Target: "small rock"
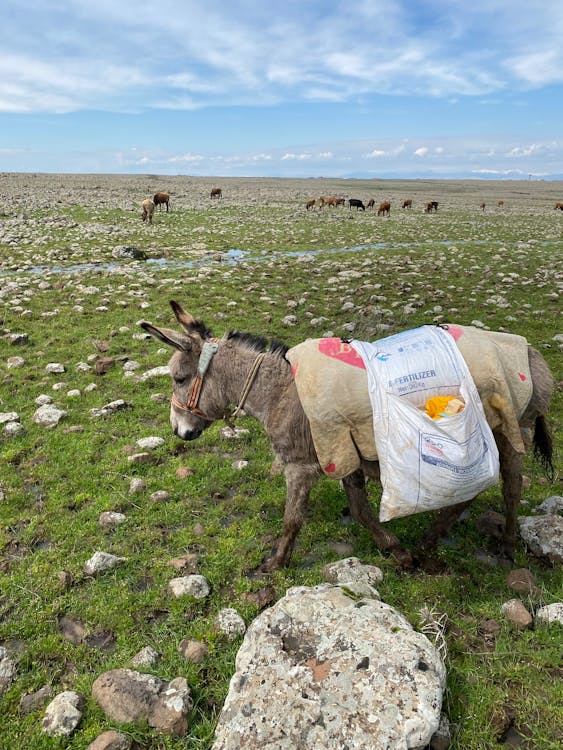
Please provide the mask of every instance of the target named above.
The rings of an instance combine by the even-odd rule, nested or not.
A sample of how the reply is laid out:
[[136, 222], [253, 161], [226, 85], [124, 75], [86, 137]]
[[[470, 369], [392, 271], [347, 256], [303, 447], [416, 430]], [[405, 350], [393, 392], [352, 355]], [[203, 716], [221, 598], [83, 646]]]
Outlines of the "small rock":
[[132, 746], [132, 739], [129, 737], [114, 730], [108, 730], [99, 735], [98, 737], [87, 746], [86, 750], [130, 750]]
[[150, 646], [146, 646], [134, 656], [131, 660], [131, 664], [136, 667], [143, 666], [149, 666], [154, 664], [160, 659], [160, 655], [155, 649]]
[[17, 367], [22, 367], [25, 363], [24, 358], [19, 356], [13, 356], [6, 359], [6, 364], [9, 369]]
[[113, 367], [115, 363], [115, 359], [111, 357], [103, 357], [96, 360], [94, 365], [96, 374], [99, 375], [104, 375]]
[[129, 487], [129, 494], [136, 494], [145, 491], [147, 486], [146, 481], [140, 478], [135, 478], [131, 479]]
[[501, 607], [501, 611], [509, 621], [512, 624], [519, 629], [525, 629], [531, 626], [533, 619], [531, 615], [521, 601], [517, 599], [513, 599], [504, 603]]
[[199, 562], [199, 558], [197, 554], [193, 553], [188, 553], [188, 554], [178, 557], [169, 560], [167, 564], [172, 567], [176, 570], [179, 571], [187, 569], [193, 572], [197, 569]]
[[115, 528], [127, 520], [127, 517], [122, 513], [111, 511], [106, 511], [101, 513], [99, 517], [98, 522], [101, 528], [105, 531], [111, 530]]
[[154, 502], [162, 502], [166, 501], [170, 499], [170, 493], [164, 490], [157, 490], [150, 495], [150, 499]]
[[552, 514], [533, 517], [529, 516], [523, 516], [518, 519], [522, 538], [533, 554], [546, 557], [551, 561], [555, 563], [563, 563], [563, 517], [557, 515]]
[[126, 558], [117, 556], [101, 551], [96, 551], [92, 557], [85, 563], [84, 568], [85, 575], [94, 575], [113, 568], [126, 560]]
[[44, 406], [40, 406], [34, 413], [33, 419], [36, 424], [50, 428], [57, 426], [60, 420], [67, 416], [67, 412], [57, 408], [50, 404], [45, 404]]
[[194, 470], [190, 467], [186, 466], [182, 466], [177, 469], [176, 473], [176, 477], [180, 479], [184, 479], [190, 476], [194, 476]]
[[214, 622], [216, 629], [226, 635], [229, 640], [233, 640], [240, 635], [244, 635], [246, 631], [246, 625], [243, 619], [235, 609], [231, 608], [223, 608], [218, 614]]
[[518, 570], [513, 570], [508, 574], [507, 581], [508, 587], [519, 593], [528, 593], [534, 591], [536, 588], [534, 575], [527, 569], [516, 569]]
[[557, 622], [563, 625], [563, 602], [558, 602], [542, 607], [537, 610], [535, 617], [536, 622], [549, 623]]
[[53, 700], [47, 707], [42, 723], [42, 731], [51, 736], [69, 736], [77, 727], [82, 717], [81, 707], [83, 700], [79, 694], [73, 691], [64, 691], [56, 696]]
[[192, 596], [197, 599], [202, 599], [208, 596], [210, 592], [210, 587], [208, 582], [203, 576], [196, 574], [185, 576], [172, 579], [169, 583], [169, 588], [172, 594], [177, 598], [186, 595]]
[[16, 673], [16, 666], [13, 660], [8, 655], [6, 648], [0, 645], [0, 695], [11, 685]]
[[52, 688], [48, 685], [46, 685], [35, 692], [22, 696], [19, 703], [19, 710], [22, 715], [26, 715], [35, 711], [38, 709], [43, 707], [52, 696]]
[[362, 582], [370, 585], [375, 585], [383, 580], [383, 574], [380, 568], [370, 565], [364, 565], [357, 557], [350, 557], [325, 565], [322, 570], [323, 577], [327, 582], [343, 584], [351, 582]]
[[19, 421], [19, 415], [15, 412], [2, 412], [0, 415], [0, 425], [11, 422]]
[[150, 464], [156, 462], [155, 456], [150, 453], [146, 452], [131, 454], [127, 459], [129, 463], [136, 464]]
[[3, 430], [5, 434], [9, 437], [16, 437], [25, 433], [25, 430], [23, 426], [20, 422], [14, 422], [9, 422], [5, 424]]
[[248, 461], [240, 459], [241, 460], [237, 460], [232, 463], [232, 468], [239, 471], [247, 467], [248, 465]]
[[65, 368], [63, 364], [59, 363], [48, 363], [45, 368], [46, 372], [50, 374], [57, 374], [65, 372]]
[[559, 515], [563, 514], [563, 496], [552, 496], [547, 498], [536, 508], [535, 512], [550, 515], [550, 514]]
[[140, 448], [144, 450], [154, 450], [160, 447], [165, 444], [165, 440], [161, 437], [149, 436], [151, 437], [142, 438], [137, 441], [136, 445]]
[[190, 661], [196, 664], [201, 663], [207, 656], [209, 652], [207, 645], [200, 641], [193, 639], [183, 639], [179, 645], [178, 650], [186, 660]]

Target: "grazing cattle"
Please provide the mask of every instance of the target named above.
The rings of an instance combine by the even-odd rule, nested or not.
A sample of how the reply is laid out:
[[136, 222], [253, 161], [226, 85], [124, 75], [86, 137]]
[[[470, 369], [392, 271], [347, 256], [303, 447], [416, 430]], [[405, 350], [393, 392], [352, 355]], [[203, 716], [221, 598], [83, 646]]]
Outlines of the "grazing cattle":
[[558, 209], [563, 211], [563, 202], [556, 202], [554, 207], [556, 210]]
[[348, 204], [349, 202], [349, 208], [355, 207], [357, 211], [358, 210], [360, 209], [364, 211], [365, 211], [365, 207], [361, 199], [349, 199]]
[[333, 197], [328, 198], [325, 202], [326, 205], [332, 207], [336, 207], [340, 205], [344, 205], [344, 198], [340, 198], [336, 196], [331, 196]]
[[504, 200], [501, 199], [497, 201], [497, 205], [500, 209], [501, 208], [504, 206]]
[[160, 211], [162, 209], [162, 205], [166, 205], [166, 211], [169, 212], [169, 203], [170, 197], [169, 193], [165, 192], [158, 192], [153, 196], [153, 200], [155, 207], [158, 206]]
[[155, 205], [153, 201], [149, 198], [142, 201], [142, 221], [144, 222], [148, 220], [148, 223], [151, 224], [153, 223], [153, 214], [155, 209]]
[[219, 187], [215, 187], [211, 189], [210, 196], [211, 199], [218, 198], [222, 198], [222, 189]]
[[326, 202], [326, 200], [324, 196], [320, 196], [317, 200], [317, 205], [322, 209]]
[[371, 199], [367, 202], [366, 207], [367, 208], [374, 208], [375, 202], [375, 200], [373, 199]]
[[316, 202], [315, 199], [308, 199], [305, 205], [307, 211], [308, 210], [314, 207]]
[[405, 199], [402, 204], [401, 208], [405, 209], [408, 208], [412, 208], [412, 199]]
[[[288, 563], [298, 533], [303, 523], [305, 506], [313, 485], [324, 474], [316, 452], [310, 423], [302, 406], [286, 348], [279, 342], [269, 343], [261, 336], [231, 331], [218, 340], [202, 321], [194, 318], [175, 301], [171, 301], [172, 310], [183, 329], [182, 333], [141, 321], [142, 328], [162, 342], [176, 350], [169, 363], [173, 389], [170, 411], [170, 421], [175, 434], [183, 440], [195, 440], [213, 422], [224, 418], [230, 404], [238, 404], [233, 416], [242, 409], [248, 416], [257, 418], [267, 431], [277, 462], [283, 464], [287, 488], [282, 536], [275, 552], [265, 565], [267, 571]], [[465, 332], [455, 342], [475, 370], [474, 379], [498, 448], [506, 517], [503, 535], [503, 551], [511, 558], [515, 542], [518, 506], [521, 500], [523, 455], [533, 431], [534, 452], [548, 470], [553, 471], [553, 445], [545, 418], [553, 389], [553, 378], [546, 362], [535, 349], [526, 347], [532, 390], [531, 397], [523, 413], [514, 416], [515, 424], [504, 419], [509, 382], [501, 376], [493, 382], [476, 367], [480, 359], [491, 357], [496, 350], [496, 335], [481, 330], [470, 336], [467, 350], [463, 344]], [[366, 491], [366, 478], [380, 478], [375, 442], [367, 448], [370, 458], [361, 455], [356, 444], [357, 466], [342, 478], [352, 517], [369, 529], [377, 547], [390, 553], [407, 567], [413, 558], [390, 530], [383, 528], [370, 507]], [[344, 418], [349, 426], [348, 439], [355, 445], [356, 428], [364, 421], [373, 426], [366, 371], [352, 366], [353, 378], [365, 378], [359, 392], [363, 393], [361, 409], [356, 404]], [[430, 552], [472, 500], [446, 507], [439, 511], [423, 541], [424, 548]], [[510, 336], [507, 343], [511, 351], [521, 345]]]
[[483, 211], [481, 212], [485, 212], [486, 207], [486, 203], [484, 202], [483, 201], [480, 205], [480, 209]]
[[426, 203], [425, 210], [426, 213], [431, 213], [432, 211], [437, 212], [439, 203], [437, 202], [439, 201], [430, 201]]
[[391, 203], [388, 201], [384, 201], [382, 202], [381, 202], [379, 207], [377, 213], [378, 216], [383, 215], [388, 215], [389, 217], [390, 213]]

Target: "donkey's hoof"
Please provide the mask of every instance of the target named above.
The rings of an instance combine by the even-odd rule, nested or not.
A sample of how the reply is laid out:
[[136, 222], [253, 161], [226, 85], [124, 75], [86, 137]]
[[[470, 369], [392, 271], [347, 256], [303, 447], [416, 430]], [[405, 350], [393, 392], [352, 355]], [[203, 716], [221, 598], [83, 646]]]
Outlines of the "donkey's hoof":
[[391, 557], [397, 561], [402, 569], [407, 570], [411, 570], [415, 568], [415, 563], [412, 555], [409, 551], [404, 549], [401, 547], [395, 547], [389, 551]]

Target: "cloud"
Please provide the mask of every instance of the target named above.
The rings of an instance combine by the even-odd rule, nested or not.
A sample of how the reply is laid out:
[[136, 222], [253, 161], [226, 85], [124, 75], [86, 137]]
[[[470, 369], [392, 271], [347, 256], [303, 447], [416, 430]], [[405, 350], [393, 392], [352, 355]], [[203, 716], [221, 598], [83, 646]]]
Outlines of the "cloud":
[[530, 12], [530, 0], [462, 2], [458, 0], [434, 0], [431, 12], [420, 12], [408, 1], [356, 0], [353, 13], [348, 5], [316, 2], [263, 7], [246, 0], [215, 6], [188, 0], [168, 0], [165, 13], [144, 2], [104, 0], [89, 4], [83, 0], [39, 4], [29, 0], [5, 0], [3, 16], [3, 41], [0, 53], [0, 110], [30, 112], [93, 109], [128, 111], [154, 108], [189, 109], [229, 104], [261, 105], [284, 101], [342, 102], [380, 95], [411, 95], [450, 98], [494, 94], [513, 86], [524, 88], [563, 82], [563, 12], [557, 3], [542, 6], [541, 12]]
[[414, 152], [414, 156], [415, 155], [419, 157], [423, 157], [427, 155], [429, 151], [429, 148], [425, 146], [417, 148]]

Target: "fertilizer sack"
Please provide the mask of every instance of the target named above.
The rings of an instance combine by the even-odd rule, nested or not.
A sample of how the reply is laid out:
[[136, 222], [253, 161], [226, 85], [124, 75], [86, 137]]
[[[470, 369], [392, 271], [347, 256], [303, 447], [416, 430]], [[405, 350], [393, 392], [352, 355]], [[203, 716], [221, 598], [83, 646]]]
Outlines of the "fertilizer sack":
[[[353, 340], [351, 344], [362, 358], [367, 369], [369, 394], [372, 403], [374, 436], [379, 459], [383, 491], [379, 516], [381, 521], [456, 504], [469, 500], [488, 487], [498, 482], [499, 466], [498, 451], [470, 372], [452, 337], [439, 327], [423, 326], [371, 343]], [[427, 400], [447, 395], [462, 403], [461, 411], [433, 419], [424, 410]]]

